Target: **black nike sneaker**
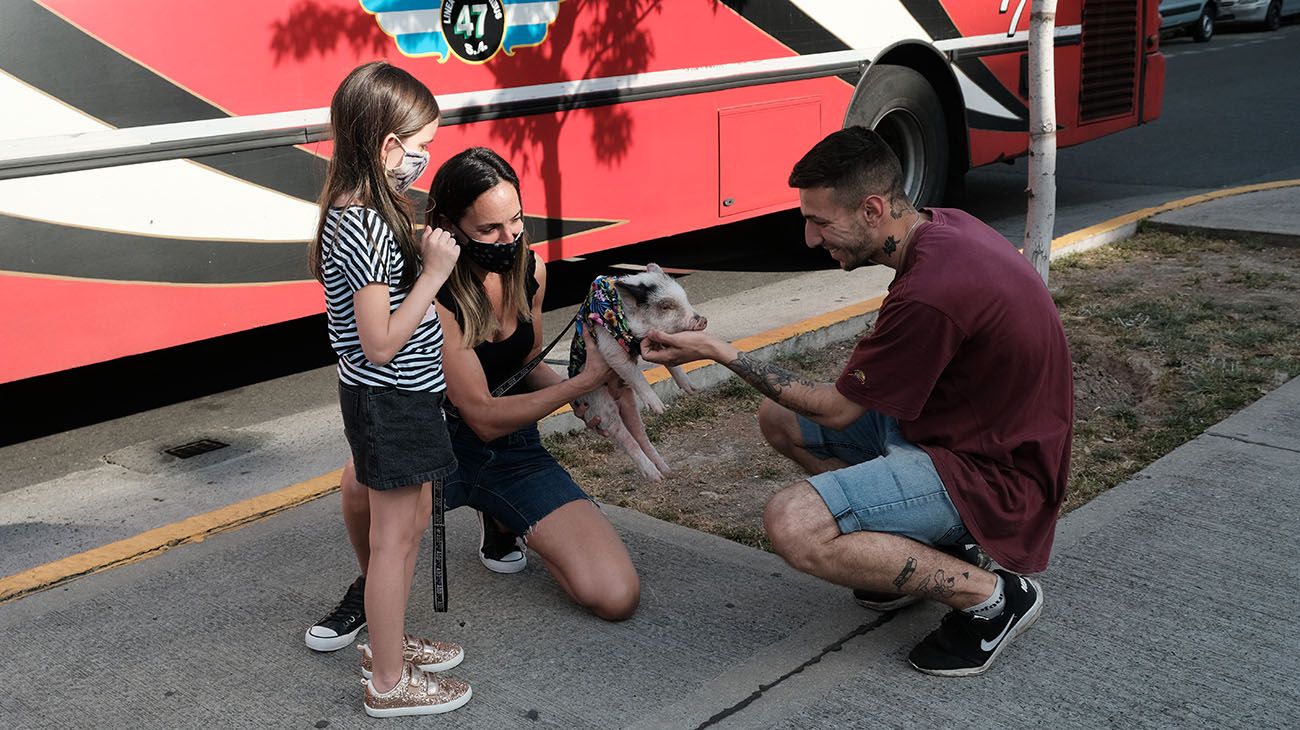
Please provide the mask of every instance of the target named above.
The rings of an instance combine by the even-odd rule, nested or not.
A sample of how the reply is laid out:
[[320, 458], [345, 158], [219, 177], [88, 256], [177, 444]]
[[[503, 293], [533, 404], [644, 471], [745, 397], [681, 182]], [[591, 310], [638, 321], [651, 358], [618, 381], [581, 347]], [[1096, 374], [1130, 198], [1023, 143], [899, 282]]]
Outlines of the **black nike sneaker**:
[[940, 676], [970, 676], [984, 673], [1010, 641], [1025, 631], [1040, 615], [1043, 603], [1042, 587], [1034, 580], [999, 569], [994, 571], [1003, 578], [1006, 604], [999, 616], [990, 619], [966, 613], [955, 609], [945, 616], [939, 627], [919, 643], [909, 654], [909, 663], [919, 671]]
[[[859, 604], [866, 608], [879, 611], [889, 611], [909, 606], [919, 601], [920, 597], [907, 594], [883, 593], [854, 588], [853, 595]], [[993, 564], [991, 557], [975, 544], [954, 544], [934, 547], [939, 550], [984, 570], [988, 570]]]
[[307, 630], [304, 643], [311, 649], [321, 652], [337, 651], [351, 644], [359, 632], [367, 623], [365, 614], [364, 597], [365, 577], [358, 577], [349, 587], [342, 601], [328, 614]]

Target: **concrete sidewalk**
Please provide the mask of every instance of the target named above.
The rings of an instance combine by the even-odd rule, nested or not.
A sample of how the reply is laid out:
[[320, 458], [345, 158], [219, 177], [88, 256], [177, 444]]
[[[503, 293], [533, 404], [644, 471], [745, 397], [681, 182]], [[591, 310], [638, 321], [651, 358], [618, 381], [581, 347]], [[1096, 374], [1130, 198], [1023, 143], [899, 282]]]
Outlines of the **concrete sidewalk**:
[[[476, 529], [465, 510], [448, 515], [452, 612], [435, 616], [430, 609], [427, 561], [419, 565], [409, 624], [414, 630], [465, 644], [468, 659], [454, 672], [474, 684], [475, 700], [450, 716], [396, 722], [474, 728], [551, 727], [557, 728], [1078, 727], [1294, 727], [1300, 724], [1300, 627], [1290, 595], [1300, 578], [1300, 378], [1286, 384], [1062, 520], [1050, 570], [1044, 574], [1044, 616], [980, 679], [937, 679], [910, 670], [904, 656], [943, 615], [935, 604], [882, 614], [858, 608], [847, 591], [795, 573], [774, 556], [622, 509], [608, 508], [643, 577], [643, 606], [630, 622], [606, 624], [573, 607], [539, 564], [517, 576], [490, 575], [475, 559]], [[10, 682], [0, 697], [0, 727], [373, 727], [360, 709], [361, 689], [355, 651], [316, 656], [301, 643], [305, 627], [331, 607], [355, 574], [334, 495], [141, 562], [76, 580], [0, 606], [0, 628], [12, 638], [0, 666]], [[46, 537], [0, 531], [10, 570], [64, 551], [50, 513]], [[122, 493], [81, 504], [89, 531], [111, 537]], [[1291, 188], [1258, 208], [1262, 217], [1290, 215], [1300, 203], [1300, 188]], [[196, 473], [182, 488], [219, 504], [223, 495]], [[261, 452], [286, 464], [311, 449], [301, 443]], [[264, 427], [266, 442], [278, 444], [302, 423]], [[5, 500], [0, 505], [11, 516], [36, 505]], [[69, 482], [61, 500], [77, 500]]]
[[[517, 577], [489, 574], [473, 559], [475, 531], [465, 511], [454, 512], [450, 533], [452, 612], [436, 617], [429, 610], [427, 563], [419, 567], [410, 626], [466, 645], [468, 657], [456, 673], [474, 683], [475, 700], [452, 715], [409, 722], [475, 728], [1131, 727], [1294, 727], [1300, 719], [1300, 648], [1291, 587], [1300, 581], [1300, 489], [1300, 380], [1294, 380], [1064, 519], [1051, 569], [1044, 576], [1044, 616], [980, 679], [938, 679], [911, 671], [903, 657], [942, 615], [934, 604], [881, 615], [858, 607], [846, 591], [794, 573], [771, 555], [620, 509], [609, 510], [644, 577], [644, 605], [628, 623], [606, 624], [574, 608], [546, 573], [535, 566]], [[353, 575], [334, 496], [145, 562], [85, 578], [0, 607], [0, 630], [12, 638], [4, 660], [10, 682], [0, 697], [0, 725], [7, 727], [371, 727], [361, 712], [356, 652], [315, 655], [301, 644], [304, 627], [331, 606]]]

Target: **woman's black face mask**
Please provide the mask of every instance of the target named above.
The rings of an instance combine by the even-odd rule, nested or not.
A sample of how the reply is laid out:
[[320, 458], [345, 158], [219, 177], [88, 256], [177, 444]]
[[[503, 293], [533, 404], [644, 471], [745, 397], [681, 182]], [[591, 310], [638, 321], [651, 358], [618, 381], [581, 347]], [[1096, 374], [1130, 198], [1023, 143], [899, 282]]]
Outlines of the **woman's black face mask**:
[[512, 241], [505, 243], [484, 242], [471, 238], [461, 229], [464, 240], [462, 247], [464, 251], [475, 264], [490, 272], [501, 273], [508, 271], [514, 262], [522, 242], [524, 230], [522, 228]]

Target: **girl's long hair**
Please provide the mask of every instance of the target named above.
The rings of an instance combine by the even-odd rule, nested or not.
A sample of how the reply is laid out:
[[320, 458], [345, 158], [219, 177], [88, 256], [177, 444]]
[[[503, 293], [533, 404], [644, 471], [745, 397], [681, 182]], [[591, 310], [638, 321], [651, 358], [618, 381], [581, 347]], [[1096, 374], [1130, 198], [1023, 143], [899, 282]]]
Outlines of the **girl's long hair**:
[[[435, 226], [442, 215], [459, 227], [466, 212], [482, 194], [504, 181], [509, 182], [519, 195], [520, 185], [518, 177], [512, 167], [493, 150], [483, 147], [472, 147], [461, 152], [444, 162], [436, 172], [430, 189], [429, 222]], [[458, 309], [464, 346], [472, 348], [485, 341], [502, 326], [493, 311], [482, 283], [474, 274], [469, 256], [461, 255], [458, 260], [446, 286]], [[515, 316], [529, 323], [532, 319], [532, 306], [527, 293], [529, 251], [526, 232], [511, 268], [501, 274], [505, 317]]]
[[316, 278], [323, 282], [322, 242], [328, 211], [335, 200], [343, 199], [375, 210], [390, 228], [403, 256], [403, 268], [397, 285], [401, 288], [411, 287], [420, 270], [420, 257], [413, 226], [412, 202], [395, 190], [386, 171], [381, 153], [385, 138], [390, 134], [406, 139], [440, 117], [440, 111], [432, 92], [409, 73], [380, 60], [359, 66], [344, 79], [333, 96], [330, 108], [330, 125], [334, 146], [319, 204], [320, 211], [316, 235], [309, 246], [309, 267]]

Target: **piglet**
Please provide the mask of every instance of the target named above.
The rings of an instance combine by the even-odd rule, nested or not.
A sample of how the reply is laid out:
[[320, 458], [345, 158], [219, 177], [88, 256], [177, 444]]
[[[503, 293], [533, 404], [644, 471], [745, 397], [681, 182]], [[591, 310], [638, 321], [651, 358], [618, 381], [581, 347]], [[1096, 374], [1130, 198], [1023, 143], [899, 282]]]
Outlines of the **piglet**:
[[[610, 436], [634, 461], [645, 478], [658, 482], [669, 469], [647, 437], [640, 414], [640, 407], [647, 407], [655, 413], [664, 413], [664, 405], [645, 379], [639, 366], [641, 341], [652, 328], [668, 333], [704, 329], [708, 320], [694, 312], [682, 287], [653, 262], [641, 273], [619, 277], [601, 276], [594, 281], [578, 315], [578, 325], [571, 346], [569, 368], [570, 376], [576, 375], [585, 365], [586, 355], [582, 332], [589, 327], [595, 345], [612, 368], [631, 389], [632, 398], [624, 397], [617, 400], [603, 387], [590, 392], [575, 401], [574, 406], [587, 406], [586, 419], [598, 418]], [[697, 392], [682, 368], [675, 366], [668, 369], [679, 388], [688, 393]]]

